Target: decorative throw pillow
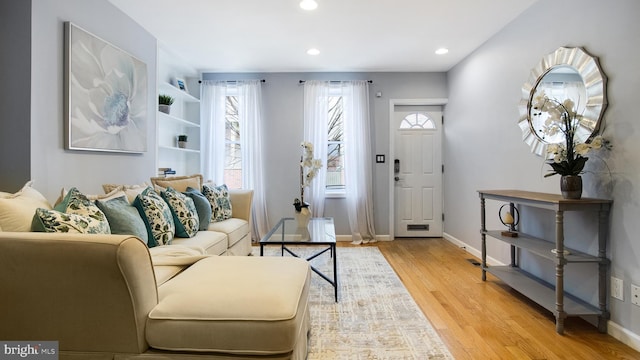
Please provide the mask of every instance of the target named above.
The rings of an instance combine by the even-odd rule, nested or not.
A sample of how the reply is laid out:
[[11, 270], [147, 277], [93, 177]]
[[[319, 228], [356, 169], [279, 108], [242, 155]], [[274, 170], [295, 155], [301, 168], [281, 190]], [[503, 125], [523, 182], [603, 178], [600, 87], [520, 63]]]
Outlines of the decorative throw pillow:
[[137, 195], [141, 193], [150, 186], [145, 182], [141, 184], [128, 185], [124, 184], [103, 184], [102, 186], [105, 193], [110, 193], [115, 190], [119, 190], [124, 192], [126, 196], [129, 203], [133, 203]]
[[44, 196], [32, 187], [33, 182], [29, 181], [24, 185], [22, 189], [15, 193], [8, 193], [4, 192], [0, 193], [0, 228], [2, 231], [21, 232], [27, 232], [31, 231], [32, 221], [37, 208], [51, 209], [51, 206]]
[[150, 186], [135, 198], [133, 205], [138, 211], [146, 226], [148, 234], [148, 246], [151, 247], [170, 244], [173, 239], [175, 231], [175, 226], [170, 208], [160, 195], [156, 193]]
[[207, 198], [211, 204], [212, 210], [212, 221], [215, 222], [224, 220], [232, 217], [232, 208], [229, 194], [227, 186], [224, 183], [223, 185], [210, 187], [212, 186], [203, 185], [203, 190], [202, 192]]
[[176, 190], [180, 192], [186, 191], [187, 187], [191, 187], [193, 188], [200, 189], [204, 183], [202, 174], [193, 174], [195, 175], [184, 176], [162, 177], [155, 177], [149, 178], [157, 191], [162, 191], [169, 187], [171, 187]]
[[113, 234], [133, 235], [141, 239], [145, 244], [148, 243], [148, 235], [146, 226], [139, 213], [138, 210], [129, 203], [125, 195], [124, 194], [119, 197], [107, 200], [97, 200], [96, 205], [105, 215], [110, 225], [112, 235]]
[[161, 193], [161, 195], [168, 205], [171, 211], [175, 225], [175, 236], [187, 238], [192, 237], [196, 234], [199, 228], [199, 220], [197, 210], [193, 201], [191, 198], [177, 191], [170, 187], [169, 187]]
[[200, 190], [189, 187], [183, 193], [190, 197], [193, 201], [197, 211], [199, 219], [199, 230], [203, 231], [208, 229], [208, 227], [211, 221], [212, 213], [212, 209], [211, 204], [207, 198], [207, 197], [202, 194]]
[[54, 207], [54, 210], [64, 213], [79, 215], [86, 218], [92, 219], [91, 226], [96, 228], [97, 233], [110, 233], [110, 228], [108, 220], [104, 214], [96, 205], [77, 189], [73, 187], [69, 191], [62, 201]]
[[[117, 188], [105, 194], [84, 194], [89, 200], [95, 203], [98, 200], [106, 201], [118, 197], [123, 196], [126, 194], [121, 190]], [[65, 198], [68, 194], [70, 190], [62, 187], [59, 198], [54, 202], [54, 207], [58, 206]]]
[[34, 231], [72, 233], [93, 234], [110, 234], [109, 226], [105, 227], [103, 222], [92, 217], [71, 213], [66, 213], [55, 210], [51, 210], [38, 208], [33, 219], [33, 223], [32, 227]]

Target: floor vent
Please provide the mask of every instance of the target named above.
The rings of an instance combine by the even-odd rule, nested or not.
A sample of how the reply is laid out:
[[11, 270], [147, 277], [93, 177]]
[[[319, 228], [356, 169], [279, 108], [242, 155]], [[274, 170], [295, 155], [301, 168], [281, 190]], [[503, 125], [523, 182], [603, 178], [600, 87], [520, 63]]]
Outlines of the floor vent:
[[475, 259], [465, 259], [473, 265], [475, 266], [479, 266], [482, 264]]

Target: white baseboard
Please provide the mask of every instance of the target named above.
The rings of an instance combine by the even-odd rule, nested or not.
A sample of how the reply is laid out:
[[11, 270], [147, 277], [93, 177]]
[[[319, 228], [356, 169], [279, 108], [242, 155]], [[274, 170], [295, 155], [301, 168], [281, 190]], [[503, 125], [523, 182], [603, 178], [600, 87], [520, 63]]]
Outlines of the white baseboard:
[[[477, 257], [477, 258], [481, 258], [481, 251], [470, 246], [464, 242], [458, 239], [447, 233], [443, 233], [443, 238], [446, 240], [463, 249], [470, 254]], [[498, 266], [502, 266], [507, 265], [502, 262], [490, 256], [487, 256], [486, 260], [489, 265]]]
[[[339, 242], [351, 242], [352, 240], [352, 236], [350, 235], [336, 235], [336, 241]], [[376, 235], [376, 241], [390, 241], [392, 240], [389, 235]]]
[[607, 326], [607, 333], [616, 339], [632, 348], [637, 351], [640, 351], [640, 335], [634, 333], [627, 329], [612, 321], [608, 321]]
[[[612, 321], [607, 321], [608, 329], [607, 333], [621, 342], [637, 351], [640, 351], [640, 336]], [[464, 249], [469, 253], [479, 258], [481, 257], [481, 251], [472, 247], [460, 240], [449, 234], [444, 233], [443, 238], [457, 246]], [[499, 266], [505, 264], [495, 259], [488, 256], [486, 261], [490, 265]]]

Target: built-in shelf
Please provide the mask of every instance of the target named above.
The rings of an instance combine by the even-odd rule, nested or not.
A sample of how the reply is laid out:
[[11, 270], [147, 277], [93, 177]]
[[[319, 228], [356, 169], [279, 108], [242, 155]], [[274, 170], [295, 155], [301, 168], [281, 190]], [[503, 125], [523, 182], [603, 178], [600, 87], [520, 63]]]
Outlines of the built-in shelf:
[[194, 153], [199, 154], [200, 152], [201, 151], [196, 149], [182, 148], [170, 146], [161, 146], [163, 145], [159, 146], [159, 149], [169, 150], [173, 151], [189, 153]]
[[172, 115], [161, 112], [158, 112], [160, 118], [164, 120], [165, 121], [172, 121], [178, 124], [189, 127], [199, 128], [200, 124]]

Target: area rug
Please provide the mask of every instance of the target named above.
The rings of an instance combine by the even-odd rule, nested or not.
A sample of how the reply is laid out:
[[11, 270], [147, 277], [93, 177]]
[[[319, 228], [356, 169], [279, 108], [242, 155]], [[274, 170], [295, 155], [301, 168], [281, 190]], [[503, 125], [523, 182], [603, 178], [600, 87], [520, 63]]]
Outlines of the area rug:
[[[310, 293], [310, 306], [312, 327], [308, 360], [323, 359], [454, 359], [428, 320], [424, 315], [384, 257], [376, 247], [363, 247], [345, 248], [337, 247], [339, 295], [339, 302], [334, 302], [334, 287], [313, 272]], [[332, 270], [330, 256], [328, 252], [311, 261], [312, 265], [332, 278]], [[280, 255], [277, 247], [265, 247], [265, 255]], [[294, 250], [304, 256], [314, 249], [313, 247], [301, 247]], [[254, 249], [254, 254], [259, 254], [259, 250]]]

